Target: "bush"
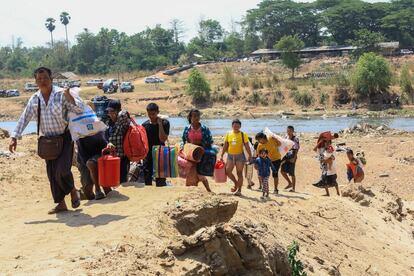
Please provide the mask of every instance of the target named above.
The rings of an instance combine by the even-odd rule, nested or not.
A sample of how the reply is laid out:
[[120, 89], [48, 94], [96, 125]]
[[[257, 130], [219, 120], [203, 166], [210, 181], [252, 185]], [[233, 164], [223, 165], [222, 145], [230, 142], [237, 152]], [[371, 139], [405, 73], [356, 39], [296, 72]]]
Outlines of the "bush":
[[400, 80], [400, 85], [403, 98], [407, 98], [405, 99], [411, 98], [411, 102], [414, 103], [414, 90], [412, 81], [412, 77], [407, 66], [408, 65], [405, 65], [402, 70]]
[[307, 92], [292, 91], [291, 95], [294, 100], [295, 103], [302, 106], [307, 107], [313, 104], [314, 100], [313, 96]]
[[267, 78], [265, 82], [265, 86], [269, 88], [272, 88], [273, 87], [273, 83], [271, 79], [269, 78]]
[[351, 83], [349, 73], [345, 72], [342, 72], [335, 76], [335, 83], [337, 87], [349, 87]]
[[292, 276], [307, 276], [307, 274], [304, 270], [304, 266], [302, 262], [301, 261], [296, 259], [296, 256], [299, 251], [299, 244], [295, 241], [293, 241], [291, 245], [288, 248], [288, 259], [292, 272]]
[[187, 85], [187, 90], [189, 94], [193, 97], [193, 101], [198, 103], [208, 101], [210, 97], [210, 92], [211, 90], [210, 85], [206, 79], [197, 69], [193, 69], [191, 72], [189, 77], [187, 81], [188, 87]]
[[244, 87], [248, 87], [249, 83], [249, 81], [248, 77], [242, 77], [241, 80], [241, 86]]
[[252, 79], [250, 84], [252, 89], [254, 90], [258, 89], [262, 89], [263, 88], [263, 84], [261, 80], [256, 76]]
[[358, 61], [352, 78], [352, 84], [355, 92], [362, 97], [368, 96], [370, 98], [374, 97], [377, 93], [381, 93], [386, 91], [389, 87], [391, 83], [392, 79], [392, 73], [388, 62], [384, 58], [373, 53], [366, 53], [361, 56]]
[[277, 75], [273, 75], [272, 80], [274, 84], [275, 84], [279, 83], [279, 79]]
[[295, 91], [298, 90], [297, 83], [294, 81], [290, 81], [286, 83], [286, 88], [289, 90]]
[[178, 77], [177, 76], [173, 76], [172, 78], [172, 82], [175, 83], [179, 82], [178, 81]]
[[283, 103], [284, 101], [284, 97], [283, 93], [279, 90], [275, 92], [274, 91], [273, 99], [272, 101], [273, 105], [278, 105]]
[[232, 101], [230, 96], [228, 94], [215, 92], [212, 96], [212, 101], [215, 102], [230, 103]]
[[329, 95], [327, 93], [323, 92], [320, 93], [319, 103], [323, 105], [325, 105], [327, 102], [329, 98]]
[[261, 93], [257, 91], [253, 91], [253, 93], [247, 98], [247, 102], [251, 104], [258, 105], [260, 103], [262, 105], [266, 106], [268, 105], [268, 101]]

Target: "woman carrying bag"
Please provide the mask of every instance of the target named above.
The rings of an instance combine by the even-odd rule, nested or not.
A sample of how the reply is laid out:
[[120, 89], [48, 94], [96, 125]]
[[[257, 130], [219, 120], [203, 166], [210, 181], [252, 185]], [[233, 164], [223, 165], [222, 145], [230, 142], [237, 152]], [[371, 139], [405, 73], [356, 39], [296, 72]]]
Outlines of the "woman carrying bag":
[[[204, 148], [204, 150], [211, 150], [213, 139], [210, 131], [208, 127], [200, 123], [200, 118], [201, 114], [199, 110], [193, 109], [189, 112], [188, 119], [190, 125], [185, 127], [182, 138], [182, 148], [187, 143], [189, 143], [200, 146]], [[186, 181], [186, 186], [196, 186], [201, 181], [204, 185], [207, 191], [211, 192], [207, 178], [203, 175], [200, 175], [197, 169], [197, 163], [193, 163], [187, 174]]]

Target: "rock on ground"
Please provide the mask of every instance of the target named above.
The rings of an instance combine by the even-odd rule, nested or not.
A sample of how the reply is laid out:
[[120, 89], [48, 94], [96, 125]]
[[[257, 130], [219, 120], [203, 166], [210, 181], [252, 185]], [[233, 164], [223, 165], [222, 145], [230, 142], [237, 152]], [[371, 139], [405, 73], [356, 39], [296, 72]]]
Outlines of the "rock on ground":
[[237, 210], [238, 202], [233, 199], [226, 199], [217, 197], [213, 197], [204, 201], [200, 205], [200, 201], [194, 200], [189, 200], [181, 202], [177, 202], [175, 207], [167, 212], [167, 213], [174, 222], [174, 225], [179, 232], [184, 235], [191, 235], [201, 228], [211, 226], [218, 223], [227, 222], [231, 219]]
[[[286, 252], [284, 248], [278, 243], [272, 233], [268, 233], [266, 225], [259, 225], [247, 222], [241, 223], [224, 223], [201, 229], [194, 234], [185, 238], [179, 243], [169, 246], [166, 252], [170, 251], [174, 256], [176, 266], [181, 268], [183, 275], [291, 275]], [[171, 254], [166, 253], [165, 256], [171, 256]], [[201, 274], [200, 268], [204, 268]]]

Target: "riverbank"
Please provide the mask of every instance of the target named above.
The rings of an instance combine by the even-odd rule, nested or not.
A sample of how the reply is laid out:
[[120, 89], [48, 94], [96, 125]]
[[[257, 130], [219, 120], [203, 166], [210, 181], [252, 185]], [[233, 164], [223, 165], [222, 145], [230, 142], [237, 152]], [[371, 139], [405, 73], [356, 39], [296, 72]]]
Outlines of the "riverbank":
[[[250, 260], [255, 260], [261, 264], [260, 260], [275, 260], [274, 266], [282, 270], [287, 246], [294, 240], [298, 241], [301, 249], [298, 257], [304, 264], [308, 275], [407, 275], [413, 274], [414, 240], [413, 232], [414, 214], [414, 184], [412, 176], [414, 161], [414, 133], [398, 135], [356, 135], [348, 133], [340, 136], [337, 143], [344, 143], [355, 150], [364, 150], [367, 161], [366, 176], [362, 188], [347, 184], [345, 166], [347, 162], [345, 153], [336, 153], [338, 180], [343, 196], [322, 197], [323, 191], [310, 185], [319, 177], [319, 165], [312, 150], [315, 142], [313, 135], [307, 134], [300, 135], [301, 146], [296, 170], [297, 178], [297, 193], [291, 193], [282, 189], [287, 183], [281, 179], [279, 195], [272, 195], [268, 202], [260, 201], [260, 191], [244, 189], [244, 197], [232, 197], [229, 192], [231, 184], [216, 184], [209, 178], [215, 196], [207, 194], [202, 187], [185, 187], [183, 179], [171, 179], [172, 186], [163, 188], [144, 187], [130, 183], [121, 186], [107, 198], [101, 201], [83, 201], [80, 209], [55, 216], [45, 214], [52, 204], [44, 163], [36, 154], [36, 135], [24, 136], [17, 146], [17, 155], [0, 154], [0, 164], [2, 171], [0, 178], [0, 237], [2, 249], [0, 253], [0, 272], [5, 274], [102, 275], [118, 274], [167, 275], [199, 274], [206, 269], [218, 269], [215, 262], [222, 259], [225, 265], [232, 261], [245, 263], [247, 268]], [[194, 236], [180, 235], [175, 225], [180, 222], [170, 216], [171, 212], [190, 212], [192, 220], [198, 223], [203, 211], [211, 218], [216, 214], [209, 209], [214, 202], [222, 202], [221, 207], [236, 204], [237, 208], [228, 223], [206, 226]], [[8, 144], [8, 139], [0, 139], [0, 152], [5, 152]], [[218, 253], [214, 258], [201, 254], [212, 248]], [[79, 188], [79, 172], [73, 167], [76, 184]], [[214, 240], [215, 235], [228, 235], [226, 239]], [[257, 186], [258, 180], [255, 172], [254, 180]], [[174, 144], [179, 138], [172, 138]], [[272, 251], [275, 246], [279, 251]]]

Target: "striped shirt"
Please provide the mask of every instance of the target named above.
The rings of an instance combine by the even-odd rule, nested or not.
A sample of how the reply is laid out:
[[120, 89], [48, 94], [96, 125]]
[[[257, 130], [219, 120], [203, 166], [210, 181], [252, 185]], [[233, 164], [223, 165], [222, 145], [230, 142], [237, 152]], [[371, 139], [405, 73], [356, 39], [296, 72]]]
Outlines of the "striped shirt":
[[56, 86], [53, 86], [51, 94], [47, 106], [40, 90], [34, 94], [33, 94], [20, 117], [17, 126], [12, 134], [12, 138], [21, 139], [24, 130], [32, 119], [38, 120], [38, 104], [40, 99], [41, 110], [40, 127], [39, 125], [40, 135], [47, 136], [47, 137], [56, 136], [63, 134], [68, 124], [68, 111], [77, 112], [82, 112], [83, 108], [83, 101], [78, 97], [74, 97], [75, 101], [75, 105], [71, 104], [66, 98], [64, 94], [63, 89]]

